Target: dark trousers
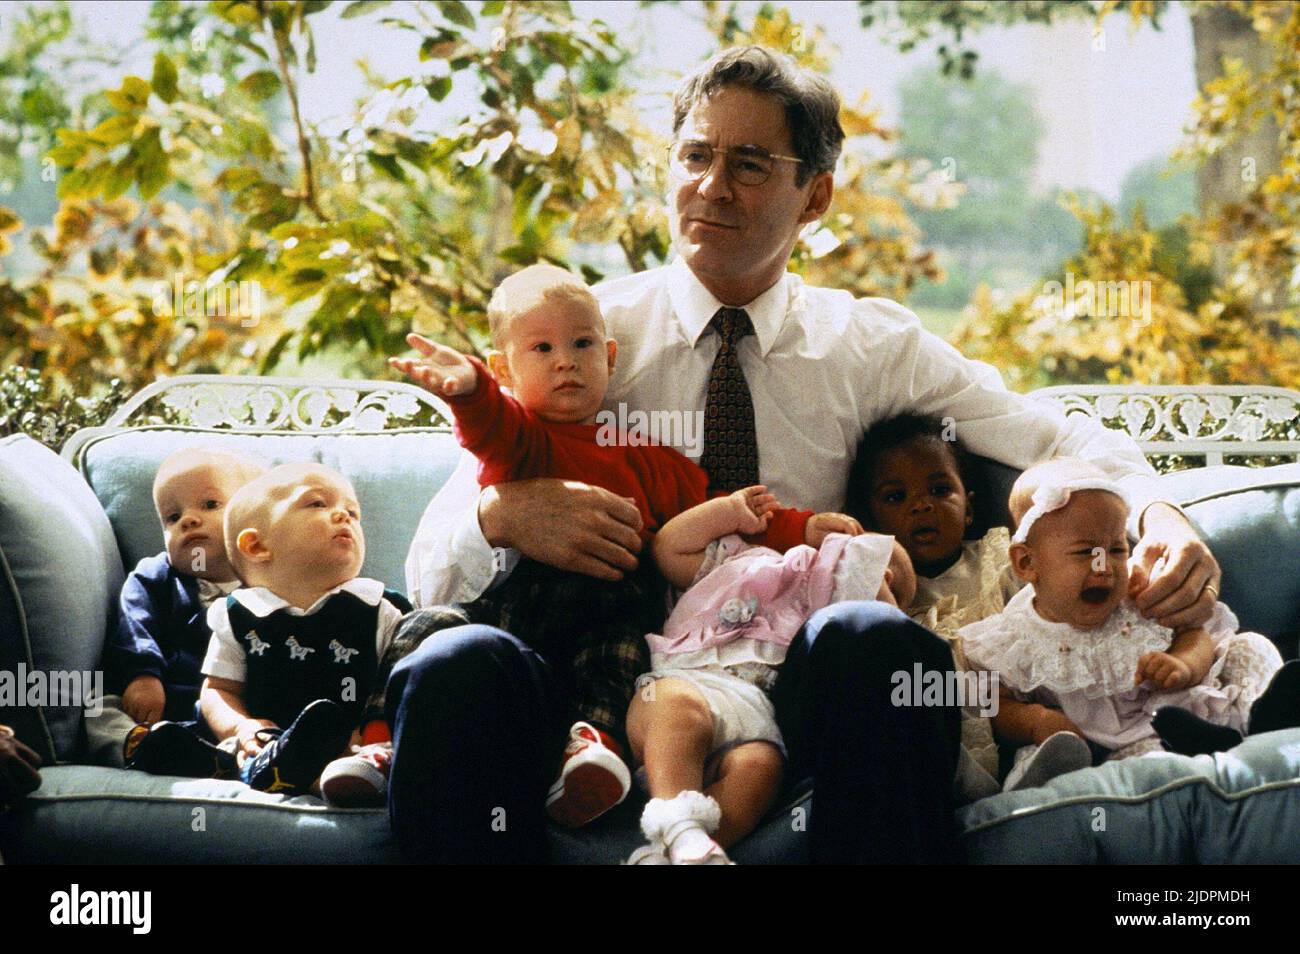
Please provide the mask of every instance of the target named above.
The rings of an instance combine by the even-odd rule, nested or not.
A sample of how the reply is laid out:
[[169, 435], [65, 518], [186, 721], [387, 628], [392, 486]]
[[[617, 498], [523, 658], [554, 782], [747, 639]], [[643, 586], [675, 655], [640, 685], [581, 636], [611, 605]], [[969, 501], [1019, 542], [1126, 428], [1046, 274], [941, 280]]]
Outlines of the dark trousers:
[[618, 582], [606, 582], [523, 558], [505, 583], [471, 603], [427, 608], [406, 615], [379, 664], [375, 691], [366, 702], [362, 724], [385, 717], [387, 682], [397, 664], [437, 632], [472, 623], [518, 634], [557, 671], [571, 704], [569, 722], [587, 721], [626, 745], [624, 721], [639, 677], [651, 667], [645, 634], [662, 631], [665, 614], [665, 584], [651, 560], [643, 561], [640, 567]]
[[[772, 697], [791, 758], [790, 782], [813, 778], [814, 800], [808, 829], [812, 859], [819, 862], [949, 862], [958, 859], [952, 791], [960, 737], [960, 714], [956, 707], [900, 707], [892, 705], [893, 676], [920, 663], [925, 671], [949, 672], [954, 666], [946, 643], [884, 603], [841, 603], [816, 612], [793, 642]], [[450, 863], [542, 862], [546, 860], [545, 795], [562, 749], [571, 699], [553, 666], [522, 641], [496, 628], [474, 625], [447, 630], [396, 665], [388, 687], [386, 715], [394, 729], [395, 754], [390, 776], [389, 809], [398, 843], [408, 861]]]

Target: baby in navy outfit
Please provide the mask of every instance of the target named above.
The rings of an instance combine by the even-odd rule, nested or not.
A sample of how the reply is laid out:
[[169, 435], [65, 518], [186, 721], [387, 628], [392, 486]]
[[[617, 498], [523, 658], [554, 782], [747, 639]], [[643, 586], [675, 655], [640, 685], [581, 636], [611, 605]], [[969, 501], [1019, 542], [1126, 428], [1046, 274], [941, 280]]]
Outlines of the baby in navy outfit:
[[[356, 492], [345, 478], [320, 464], [281, 465], [241, 488], [230, 502], [224, 521], [225, 542], [233, 565], [245, 586], [211, 607], [207, 618], [213, 634], [202, 666], [201, 712], [211, 732], [236, 758], [240, 778], [255, 789], [292, 794], [307, 793], [331, 761], [342, 756], [360, 721], [363, 702], [373, 690], [378, 664], [408, 603], [377, 580], [358, 577], [366, 552]], [[358, 764], [365, 775], [380, 775], [370, 783], [382, 784], [382, 767]], [[346, 773], [339, 784], [350, 786], [368, 781]]]
[[227, 503], [238, 488], [266, 470], [253, 458], [221, 449], [200, 447], [180, 449], [163, 460], [153, 484], [153, 498], [163, 530], [165, 550], [140, 561], [123, 585], [117, 622], [105, 650], [104, 666], [111, 695], [104, 696], [99, 714], [86, 718], [90, 759], [101, 764], [123, 766], [128, 736], [138, 741], [150, 726], [164, 721], [194, 721], [200, 680], [199, 665], [211, 634], [205, 618], [208, 606], [240, 585], [224, 549], [222, 522]]

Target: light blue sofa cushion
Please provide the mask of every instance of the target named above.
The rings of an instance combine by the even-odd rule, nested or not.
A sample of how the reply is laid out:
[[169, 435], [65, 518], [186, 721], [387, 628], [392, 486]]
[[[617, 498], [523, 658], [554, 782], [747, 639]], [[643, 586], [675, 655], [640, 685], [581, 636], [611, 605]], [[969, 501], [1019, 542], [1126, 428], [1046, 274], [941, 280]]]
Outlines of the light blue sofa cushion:
[[1162, 753], [1117, 761], [1058, 777], [1043, 787], [998, 795], [980, 801], [958, 812], [968, 859], [974, 863], [1066, 863], [1199, 864], [1300, 863], [1300, 728], [1250, 737], [1229, 752], [1193, 757]]
[[1288, 658], [1295, 658], [1300, 630], [1300, 463], [1265, 468], [1215, 467], [1169, 475], [1161, 479], [1209, 543], [1223, 571], [1221, 598], [1239, 617], [1241, 628], [1269, 635]]
[[[323, 864], [389, 863], [401, 860], [384, 809], [335, 809], [308, 795], [292, 798], [253, 791], [241, 783], [168, 777], [90, 766], [62, 766], [42, 772], [42, 786], [23, 803], [22, 811], [0, 818], [0, 849], [9, 862], [37, 864], [63, 863], [90, 864], [260, 863]], [[551, 827], [551, 858], [558, 863], [617, 864], [644, 842], [637, 823], [644, 802], [635, 795], [599, 821], [577, 832]], [[733, 852], [741, 864], [807, 862], [808, 794], [803, 790], [772, 812], [765, 823]]]
[[0, 440], [0, 669], [16, 682], [20, 667], [66, 675], [62, 684], [79, 692], [40, 707], [0, 705], [0, 722], [11, 726], [48, 761], [72, 759], [79, 743], [83, 697], [94, 685], [76, 685], [98, 665], [111, 610], [123, 582], [122, 563], [109, 521], [94, 494], [70, 465], [39, 442], [20, 434]]
[[87, 444], [81, 458], [82, 472], [110, 518], [127, 568], [162, 549], [162, 534], [151, 496], [152, 481], [163, 458], [183, 446], [218, 446], [254, 454], [270, 465], [300, 461], [317, 461], [338, 471], [353, 482], [359, 498], [367, 547], [362, 575], [372, 577], [401, 592], [405, 592], [404, 561], [423, 510], [454, 469], [461, 451], [450, 432], [391, 432], [384, 434], [257, 435], [202, 432], [168, 429], [140, 429], [96, 438]]

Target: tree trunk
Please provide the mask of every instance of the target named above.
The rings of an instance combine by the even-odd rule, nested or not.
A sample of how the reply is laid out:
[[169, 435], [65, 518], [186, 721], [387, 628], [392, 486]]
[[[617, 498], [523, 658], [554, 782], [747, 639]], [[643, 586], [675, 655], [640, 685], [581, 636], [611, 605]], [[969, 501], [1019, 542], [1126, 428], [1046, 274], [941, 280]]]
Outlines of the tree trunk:
[[[1280, 157], [1278, 139], [1279, 131], [1271, 113], [1267, 113], [1255, 129], [1228, 144], [1217, 153], [1207, 158], [1197, 172], [1202, 216], [1211, 215], [1220, 205], [1241, 201], [1264, 178], [1278, 169]], [[1224, 58], [1240, 59], [1245, 69], [1258, 77], [1272, 65], [1272, 52], [1246, 17], [1228, 8], [1216, 5], [1189, 4], [1193, 32], [1196, 81], [1199, 90], [1224, 73]], [[1226, 250], [1218, 249], [1215, 254], [1217, 271], [1221, 274], [1226, 266]]]

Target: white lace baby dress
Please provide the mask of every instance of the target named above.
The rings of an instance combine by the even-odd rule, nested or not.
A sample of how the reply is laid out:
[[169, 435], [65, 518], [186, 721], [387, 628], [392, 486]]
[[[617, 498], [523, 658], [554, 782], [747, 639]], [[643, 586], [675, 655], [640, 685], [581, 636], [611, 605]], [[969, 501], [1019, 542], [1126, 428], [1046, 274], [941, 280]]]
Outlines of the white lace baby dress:
[[1000, 683], [1022, 700], [1060, 709], [1091, 740], [1123, 756], [1159, 747], [1150, 718], [1160, 706], [1179, 706], [1217, 724], [1244, 730], [1250, 707], [1281, 664], [1280, 654], [1265, 637], [1252, 633], [1236, 634], [1238, 620], [1223, 603], [1217, 603], [1206, 629], [1215, 647], [1215, 661], [1201, 683], [1180, 690], [1156, 691], [1147, 684], [1133, 685], [1140, 657], [1148, 652], [1169, 650], [1174, 632], [1142, 617], [1130, 598], [1121, 603], [1106, 622], [1091, 631], [1042, 619], [1033, 606], [1034, 588], [1027, 585], [1010, 600], [1001, 614], [962, 628], [960, 634], [970, 666], [999, 673]]

